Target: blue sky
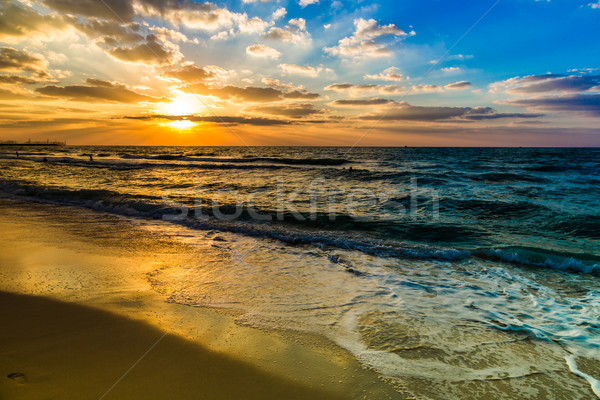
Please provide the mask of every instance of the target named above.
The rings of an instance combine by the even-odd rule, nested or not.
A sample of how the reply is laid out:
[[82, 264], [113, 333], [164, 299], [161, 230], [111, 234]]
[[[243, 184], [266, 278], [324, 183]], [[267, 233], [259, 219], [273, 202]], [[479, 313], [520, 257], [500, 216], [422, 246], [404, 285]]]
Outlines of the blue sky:
[[239, 144], [239, 136], [248, 144], [431, 145], [599, 145], [600, 91], [600, 2], [556, 0], [447, 1], [241, 0], [207, 2], [166, 0], [10, 0], [0, 4], [0, 137], [20, 137], [55, 138], [77, 143], [166, 144]]

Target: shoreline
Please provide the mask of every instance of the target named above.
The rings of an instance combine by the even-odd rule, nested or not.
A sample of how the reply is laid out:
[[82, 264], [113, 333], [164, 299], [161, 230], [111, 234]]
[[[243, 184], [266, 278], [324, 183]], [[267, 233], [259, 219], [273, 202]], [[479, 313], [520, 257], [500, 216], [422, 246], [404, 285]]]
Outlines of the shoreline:
[[[411, 398], [379, 380], [375, 372], [364, 370], [353, 356], [325, 338], [291, 332], [269, 331], [239, 325], [235, 322], [231, 312], [171, 303], [152, 289], [146, 277], [162, 265], [184, 264], [196, 255], [197, 249], [136, 227], [116, 216], [67, 206], [60, 206], [0, 198], [0, 237], [3, 249], [0, 258], [0, 291], [12, 293], [0, 294], [0, 308], [8, 326], [15, 328], [3, 331], [1, 359], [38, 364], [37, 354], [26, 355], [26, 348], [45, 347], [44, 329], [56, 330], [70, 322], [67, 309], [92, 324], [84, 328], [65, 329], [64, 339], [73, 343], [74, 337], [82, 342], [99, 339], [101, 332], [113, 332], [123, 327], [133, 343], [137, 333], [152, 337], [161, 332], [166, 333], [165, 339], [174, 349], [192, 360], [168, 371], [178, 383], [169, 396], [173, 398], [193, 398], [198, 385], [186, 374], [177, 375], [176, 371], [195, 371], [209, 357], [212, 363], [218, 365], [224, 379], [239, 374], [241, 370], [251, 386], [242, 391], [245, 398], [274, 398], [284, 392], [287, 398], [296, 393], [298, 398]], [[25, 373], [27, 383], [16, 383], [5, 376], [18, 371], [1, 371], [12, 386], [0, 390], [0, 397], [4, 399], [19, 398], [18, 393], [30, 391], [26, 397], [33, 399], [55, 384], [64, 391], [59, 398], [80, 398], [67, 391], [72, 385], [59, 383], [61, 375], [59, 365], [39, 363], [40, 368], [32, 373]], [[83, 349], [81, 357], [86, 358], [90, 366], [81, 366], [75, 372], [101, 374], [112, 367], [126, 369], [117, 359], [103, 358], [101, 370], [93, 361], [104, 356], [101, 350]], [[164, 355], [156, 353], [157, 361], [145, 367], [149, 383], [160, 382], [165, 366], [173, 363], [166, 350]], [[45, 324], [27, 317], [27, 303], [33, 310], [49, 308], [58, 317]], [[115, 398], [163, 398], [151, 383], [146, 395], [135, 394], [133, 382], [129, 396], [119, 397], [115, 388]], [[210, 398], [224, 398], [234, 395], [209, 379], [202, 384], [212, 386]], [[22, 336], [29, 339], [18, 346], [10, 347]], [[129, 351], [128, 340], [121, 340], [121, 349]], [[59, 357], [65, 354], [57, 347], [52, 356]], [[92, 323], [95, 319], [104, 321], [103, 325], [94, 327]], [[144, 378], [140, 375], [137, 386], [144, 386]], [[127, 376], [118, 386], [127, 382]]]

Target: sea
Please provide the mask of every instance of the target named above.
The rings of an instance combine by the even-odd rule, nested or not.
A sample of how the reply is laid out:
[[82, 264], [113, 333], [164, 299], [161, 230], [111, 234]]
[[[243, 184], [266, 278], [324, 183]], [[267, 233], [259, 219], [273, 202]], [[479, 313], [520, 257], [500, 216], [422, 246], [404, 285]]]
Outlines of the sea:
[[589, 398], [600, 393], [600, 148], [448, 148], [248, 147], [0, 146], [0, 192], [3, 196], [112, 213], [189, 242], [211, 239], [232, 256], [226, 265], [217, 267], [191, 261], [189, 266], [173, 266], [148, 278], [171, 301], [189, 305], [236, 310], [238, 323], [261, 328], [321, 334], [354, 354], [365, 366], [417, 398]]

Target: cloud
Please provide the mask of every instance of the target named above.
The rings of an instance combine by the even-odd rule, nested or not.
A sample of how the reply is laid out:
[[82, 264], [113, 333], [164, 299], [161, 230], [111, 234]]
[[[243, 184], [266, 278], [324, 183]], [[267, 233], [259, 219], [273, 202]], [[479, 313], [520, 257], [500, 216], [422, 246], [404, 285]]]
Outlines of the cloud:
[[301, 118], [312, 115], [322, 113], [322, 111], [315, 109], [313, 104], [309, 103], [302, 103], [300, 104], [292, 104], [280, 105], [266, 106], [254, 107], [246, 110], [246, 111], [275, 115], [283, 116], [296, 119]]
[[190, 43], [199, 44], [199, 40], [197, 38], [191, 39], [182, 33], [165, 27], [152, 26], [148, 29], [158, 38], [163, 42], [169, 40], [177, 42]]
[[42, 15], [32, 8], [10, 1], [3, 1], [0, 6], [0, 39], [5, 40], [12, 38], [21, 38], [29, 36], [33, 33], [46, 33], [52, 30], [66, 28], [66, 24], [61, 17], [50, 15]]
[[0, 75], [0, 84], [35, 84], [40, 82], [40, 80], [29, 77], [19, 76], [21, 75]]
[[131, 90], [125, 85], [118, 83], [90, 78], [86, 80], [87, 85], [72, 85], [60, 87], [53, 85], [46, 86], [36, 89], [38, 93], [45, 96], [70, 99], [74, 101], [91, 102], [135, 103], [144, 102], [154, 102], [165, 101], [165, 98], [157, 98], [141, 94]]
[[301, 75], [311, 77], [316, 77], [320, 74], [323, 69], [322, 67], [303, 66], [292, 64], [280, 64], [278, 68], [281, 68], [284, 73], [292, 75]]
[[282, 18], [287, 14], [287, 10], [283, 7], [281, 7], [279, 8], [273, 12], [272, 16], [272, 20], [275, 21], [276, 21]]
[[300, 6], [304, 8], [305, 7], [312, 4], [316, 4], [320, 1], [318, 0], [299, 0], [298, 3]]
[[273, 40], [288, 42], [299, 44], [306, 44], [310, 42], [311, 38], [310, 34], [306, 30], [306, 21], [302, 18], [288, 20], [288, 24], [285, 28], [275, 27], [270, 28], [263, 36], [263, 38]]
[[588, 6], [594, 9], [600, 9], [600, 0], [598, 2], [594, 3], [589, 3]]
[[404, 102], [400, 102], [392, 109], [384, 113], [379, 112], [360, 116], [357, 118], [361, 120], [390, 121], [410, 121], [433, 122], [470, 121], [489, 119], [510, 118], [536, 118], [542, 116], [542, 114], [519, 114], [521, 113], [501, 114], [497, 113], [492, 109], [488, 107], [452, 107], [430, 106], [414, 106]]
[[81, 22], [79, 18], [74, 17], [69, 19], [69, 22], [76, 28], [91, 38], [95, 38], [101, 36], [108, 40], [110, 40], [124, 44], [133, 44], [145, 40], [144, 36], [140, 32], [141, 28], [140, 24], [135, 23], [123, 24], [119, 22], [95, 19], [89, 19]]
[[277, 79], [271, 78], [262, 78], [261, 82], [265, 85], [268, 86], [282, 88], [287, 89], [292, 91], [297, 89], [296, 88], [293, 84], [289, 83], [284, 83]]
[[276, 59], [280, 57], [281, 53], [275, 49], [265, 45], [260, 44], [257, 44], [246, 47], [246, 53], [252, 57], [265, 58]]
[[100, 1], [94, 0], [45, 0], [44, 4], [50, 8], [65, 14], [76, 15], [101, 18], [118, 22], [132, 22], [135, 15], [135, 11], [132, 2], [127, 0], [104, 0]]
[[274, 125], [287, 125], [291, 123], [289, 121], [264, 118], [250, 118], [239, 116], [204, 116], [184, 115], [180, 116], [168, 115], [150, 115], [146, 116], [125, 116], [120, 118], [126, 119], [145, 120], [168, 120], [172, 121], [187, 120], [194, 122], [208, 122], [222, 124], [235, 125], [239, 124], [244, 125], [269, 126]]
[[192, 64], [190, 64], [182, 67], [182, 68], [166, 71], [162, 75], [162, 76], [179, 80], [186, 83], [197, 82], [213, 77], [215, 75], [213, 71], [203, 68], [198, 67]]
[[379, 98], [374, 98], [370, 99], [352, 99], [336, 100], [328, 104], [334, 106], [348, 107], [367, 106], [375, 106], [395, 103], [394, 100]]
[[382, 72], [378, 74], [366, 75], [362, 78], [369, 80], [392, 81], [401, 81], [405, 78], [402, 74], [398, 73], [399, 69], [393, 66], [386, 69]]
[[[157, 64], [162, 65], [167, 64], [171, 64], [183, 57], [176, 46], [169, 48], [159, 41], [155, 35], [151, 34], [146, 36], [145, 42], [129, 47], [116, 47], [108, 49], [107, 52], [114, 57], [122, 61], [147, 64]], [[116, 44], [105, 39], [104, 44], [110, 46]]]
[[456, 74], [460, 72], [462, 68], [458, 67], [443, 67], [445, 68], [441, 68], [441, 71], [448, 75], [452, 74]]
[[445, 85], [444, 88], [448, 90], [460, 90], [468, 88], [472, 86], [472, 84], [470, 82], [466, 81], [458, 81], [460, 82], [456, 82], [449, 84]]
[[31, 97], [25, 94], [14, 92], [10, 90], [2, 89], [0, 89], [0, 100], [27, 100], [32, 99]]
[[327, 47], [323, 49], [326, 53], [347, 58], [362, 58], [385, 57], [389, 56], [393, 53], [386, 45], [375, 40], [385, 36], [391, 36], [397, 38], [403, 38], [410, 35], [414, 35], [414, 32], [407, 33], [397, 27], [393, 24], [385, 25], [379, 25], [376, 20], [372, 19], [367, 20], [360, 18], [354, 20], [355, 30], [354, 35], [339, 40], [338, 45], [331, 47]]
[[23, 70], [28, 71], [36, 71], [42, 68], [43, 64], [43, 59], [26, 51], [8, 47], [0, 47], [0, 70], [5, 71], [15, 71], [19, 72]]
[[174, 25], [182, 25], [189, 29], [209, 31], [214, 31], [224, 28], [237, 28], [239, 32], [249, 34], [254, 34], [263, 32], [271, 24], [257, 17], [250, 18], [246, 13], [237, 13], [229, 11], [225, 8], [221, 8], [209, 2], [194, 2], [187, 0], [178, 1], [172, 0], [142, 0], [136, 3], [136, 10], [139, 14], [151, 17], [160, 17]]
[[538, 109], [558, 112], [582, 114], [596, 117], [600, 117], [600, 94], [576, 94], [572, 95], [559, 97], [550, 97], [530, 99], [511, 100], [506, 103], [513, 105], [522, 106]]
[[[51, 76], [46, 71], [47, 62], [40, 56], [32, 54], [24, 50], [20, 50], [10, 47], [0, 47], [0, 71], [17, 73], [19, 74], [0, 75], [0, 83], [7, 84], [33, 84], [51, 80]], [[29, 74], [29, 76], [23, 76], [24, 72]]]
[[397, 85], [388, 85], [366, 84], [335, 83], [337, 84], [331, 84], [324, 88], [324, 90], [328, 91], [345, 92], [343, 91], [358, 92], [374, 92], [384, 94], [396, 94], [403, 93], [403, 88]]
[[257, 87], [251, 86], [245, 87], [241, 87], [229, 85], [222, 87], [210, 87], [204, 84], [195, 84], [187, 87], [186, 90], [200, 95], [215, 96], [224, 99], [233, 99], [252, 102], [270, 102], [279, 101], [285, 99], [311, 99], [318, 98], [319, 94], [294, 90], [286, 92], [272, 87]]
[[491, 92], [503, 91], [514, 94], [530, 94], [552, 92], [574, 93], [587, 91], [600, 85], [600, 75], [576, 75], [554, 74], [546, 74], [544, 75], [535, 75], [511, 78], [503, 81], [493, 83], [489, 85]]

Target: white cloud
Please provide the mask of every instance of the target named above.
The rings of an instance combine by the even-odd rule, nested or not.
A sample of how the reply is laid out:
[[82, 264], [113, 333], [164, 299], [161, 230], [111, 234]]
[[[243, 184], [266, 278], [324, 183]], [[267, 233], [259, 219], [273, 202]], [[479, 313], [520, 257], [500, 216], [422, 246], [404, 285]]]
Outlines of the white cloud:
[[315, 4], [319, 2], [319, 0], [299, 0], [299, 2], [298, 4], [302, 7], [306, 7], [308, 5]]
[[160, 17], [176, 26], [181, 25], [193, 30], [214, 31], [221, 29], [237, 28], [239, 32], [251, 34], [264, 32], [271, 24], [257, 17], [250, 18], [246, 13], [240, 13], [232, 12], [225, 8], [221, 8], [211, 3], [181, 2], [135, 2], [134, 5], [137, 14], [152, 17]]
[[398, 68], [392, 66], [386, 69], [382, 72], [378, 74], [368, 74], [364, 76], [364, 79], [372, 80], [391, 81], [401, 81], [404, 79], [404, 75], [400, 74]]
[[271, 78], [262, 78], [261, 82], [265, 85], [273, 87], [287, 89], [285, 90], [292, 91], [297, 90], [301, 91], [305, 90], [305, 87], [301, 85], [297, 86], [296, 86], [291, 83], [284, 83], [277, 79]]
[[311, 77], [317, 77], [323, 71], [322, 67], [303, 66], [292, 64], [280, 64], [279, 66], [283, 71], [284, 73], [292, 75], [301, 75]]
[[327, 86], [323, 89], [327, 91], [344, 92], [349, 92], [352, 96], [361, 95], [367, 93], [374, 93], [385, 94], [389, 95], [402, 93], [406, 89], [397, 85], [389, 85], [367, 84], [358, 84], [342, 83], [338, 83]]
[[272, 15], [272, 20], [275, 21], [276, 21], [282, 18], [287, 14], [287, 10], [283, 7], [281, 7], [274, 11]]
[[461, 72], [461, 68], [459, 67], [444, 67], [446, 68], [441, 68], [441, 71], [444, 73], [448, 75], [452, 74], [456, 74]]
[[376, 20], [372, 19], [367, 20], [360, 18], [354, 20], [355, 30], [354, 35], [339, 40], [338, 45], [324, 49], [325, 52], [331, 55], [336, 55], [349, 58], [362, 58], [385, 57], [389, 56], [393, 53], [385, 44], [375, 41], [379, 38], [390, 35], [397, 38], [401, 38], [414, 35], [414, 30], [408, 33], [400, 29], [393, 24], [385, 25], [379, 25]]
[[257, 44], [246, 47], [246, 53], [252, 57], [267, 58], [276, 59], [280, 57], [281, 53], [275, 49], [265, 45], [260, 44]]
[[285, 28], [275, 27], [270, 28], [268, 32], [263, 35], [263, 38], [288, 42], [306, 45], [311, 41], [311, 36], [306, 30], [306, 21], [302, 18], [298, 18], [289, 20], [288, 24]]
[[600, 9], [600, 0], [596, 3], [589, 3], [588, 6], [595, 9]]

